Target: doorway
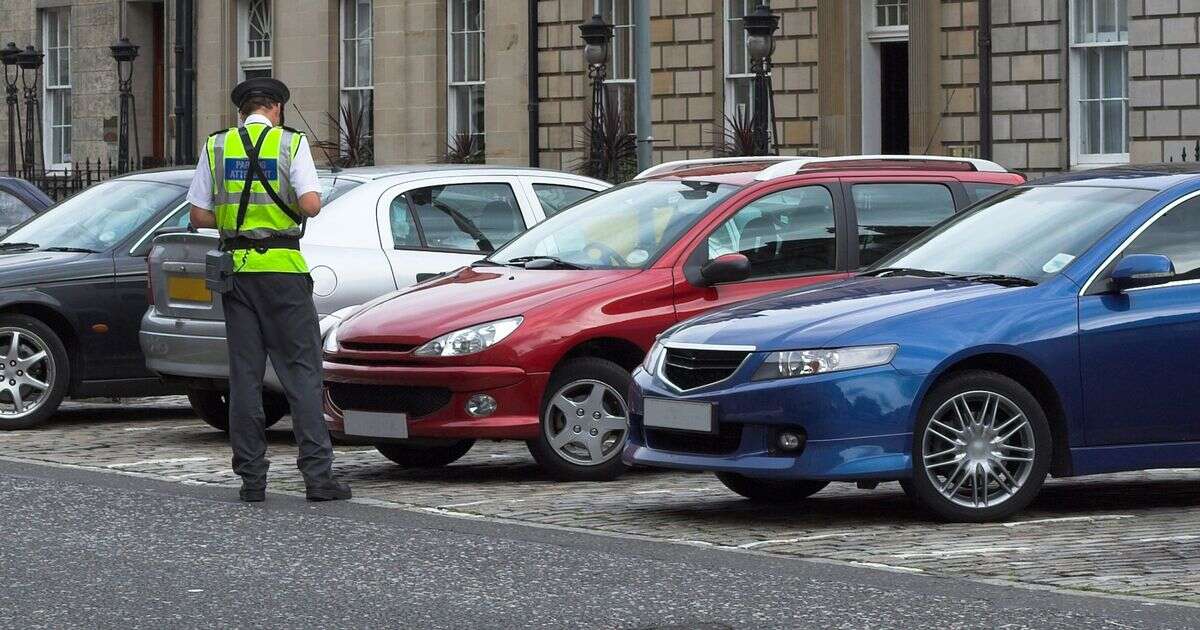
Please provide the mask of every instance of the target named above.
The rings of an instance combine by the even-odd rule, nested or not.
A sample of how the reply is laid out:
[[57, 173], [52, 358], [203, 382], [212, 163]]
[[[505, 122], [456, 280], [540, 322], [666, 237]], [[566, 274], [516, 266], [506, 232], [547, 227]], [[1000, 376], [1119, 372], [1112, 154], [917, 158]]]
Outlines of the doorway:
[[911, 151], [909, 141], [909, 45], [908, 0], [861, 0], [861, 153], [866, 154], [907, 154]]
[[885, 154], [906, 154], [910, 151], [909, 134], [908, 42], [885, 42], [879, 44], [880, 70], [880, 151]]

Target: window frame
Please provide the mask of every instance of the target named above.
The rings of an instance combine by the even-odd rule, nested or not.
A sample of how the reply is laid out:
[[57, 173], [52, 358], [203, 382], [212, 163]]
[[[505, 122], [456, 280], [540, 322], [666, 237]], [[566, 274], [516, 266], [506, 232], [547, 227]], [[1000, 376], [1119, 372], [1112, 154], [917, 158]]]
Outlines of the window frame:
[[[734, 22], [741, 22], [743, 17], [731, 18], [734, 2], [742, 2], [742, 16], [751, 11], [757, 6], [759, 0], [724, 0], [723, 29], [724, 116], [729, 119], [737, 120], [739, 115], [737, 109], [740, 104], [745, 106], [745, 115], [748, 121], [753, 115], [754, 99], [753, 83], [755, 75], [751, 72], [747, 38], [743, 26], [740, 46], [745, 63], [745, 67], [742, 72], [731, 72], [734, 48], [733, 36]], [[747, 98], [745, 103], [738, 103], [736, 98], [738, 84], [747, 84]], [[724, 127], [728, 121], [722, 121]]]
[[[624, 121], [627, 125], [631, 136], [635, 134], [636, 117], [635, 70], [636, 57], [634, 11], [634, 0], [594, 0], [594, 13], [601, 15], [605, 21], [613, 25], [613, 36], [609, 51], [607, 73], [604, 83], [609, 107], [616, 107], [619, 112], [624, 112], [628, 108], [632, 115], [632, 119]], [[625, 2], [627, 9], [628, 23], [616, 23], [616, 2]], [[615, 62], [619, 54], [625, 58], [624, 76], [616, 76], [618, 67]], [[626, 52], [617, 49], [616, 43], [622, 41], [617, 35], [626, 30], [624, 42], [628, 44]]]
[[[366, 109], [368, 137], [373, 145], [374, 125], [374, 50], [373, 42], [374, 30], [374, 0], [368, 0], [370, 7], [368, 14], [371, 24], [367, 38], [358, 37], [358, 15], [355, 9], [355, 31], [352, 37], [348, 37], [347, 7], [356, 7], [361, 0], [341, 0], [339, 8], [339, 105], [347, 108], [351, 105], [353, 96], [358, 93], [359, 98], [365, 98], [369, 105]], [[365, 40], [369, 52], [367, 63], [371, 79], [366, 86], [357, 80], [362, 76], [362, 68], [358, 66], [358, 46]], [[356, 84], [352, 86], [347, 84], [347, 64], [353, 64]], [[354, 43], [355, 55], [351, 59], [347, 54], [347, 45], [350, 41]], [[346, 138], [339, 138], [340, 149], [345, 156], [346, 146]]]
[[[73, 96], [71, 46], [71, 11], [69, 6], [42, 9], [40, 17], [42, 52], [46, 55], [42, 68], [42, 124], [48, 135], [42, 141], [43, 162], [48, 170], [71, 170], [72, 142], [65, 137], [73, 131], [73, 109], [70, 105]], [[52, 25], [59, 36], [57, 46], [50, 47], [50, 29]], [[64, 54], [66, 62], [66, 82], [62, 83], [61, 63], [57, 62]], [[55, 105], [58, 97], [67, 99], [65, 110], [61, 110]], [[52, 83], [50, 72], [53, 63], [59, 80]], [[57, 147], [53, 141], [56, 128], [62, 134]], [[62, 114], [64, 123], [55, 124], [56, 114]], [[66, 39], [65, 44], [60, 37], [65, 31]], [[65, 19], [65, 30], [61, 25]]]
[[844, 195], [845, 185], [838, 179], [821, 179], [777, 186], [766, 190], [752, 198], [742, 200], [734, 207], [726, 211], [708, 227], [698, 231], [699, 235], [689, 244], [690, 252], [681, 262], [682, 276], [696, 287], [695, 279], [699, 277], [699, 269], [709, 261], [708, 239], [719, 230], [724, 229], [725, 224], [745, 208], [773, 194], [811, 186], [825, 187], [833, 200], [835, 235], [835, 259], [833, 269], [748, 278], [741, 281], [730, 283], [720, 283], [713, 285], [718, 287], [730, 284], [737, 285], [843, 273], [851, 268], [849, 254], [852, 248], [856, 248], [856, 241], [848, 237], [849, 226], [853, 225], [852, 218], [849, 214]]
[[[462, 132], [478, 137], [481, 147], [486, 147], [486, 124], [478, 129], [473, 129], [475, 114], [472, 96], [475, 90], [483, 90], [484, 96], [481, 111], [486, 107], [486, 0], [477, 0], [480, 4], [478, 30], [454, 30], [455, 7], [461, 7], [464, 12], [464, 29], [468, 28], [466, 14], [467, 4], [473, 0], [450, 0], [446, 3], [447, 19], [446, 29], [447, 39], [447, 56], [446, 60], [447, 82], [447, 140], [451, 141]], [[477, 80], [471, 80], [464, 76], [465, 80], [457, 81], [454, 75], [454, 67], [458, 53], [464, 56], [464, 75], [470, 75], [466, 61], [472, 36], [477, 36], [479, 40], [478, 56], [479, 76]], [[464, 91], [468, 94], [468, 109], [467, 120], [468, 128], [465, 132], [458, 128], [458, 93]], [[456, 54], [454, 40], [456, 35], [464, 35], [464, 49]]]
[[413, 207], [411, 199], [406, 201], [410, 215], [418, 231], [418, 237], [423, 246], [395, 248], [391, 222], [391, 204], [398, 197], [411, 194], [418, 190], [435, 187], [465, 185], [504, 185], [509, 187], [517, 204], [516, 209], [527, 230], [545, 219], [532, 212], [537, 200], [531, 201], [524, 185], [518, 178], [509, 176], [498, 176], [479, 175], [477, 176], [442, 176], [412, 181], [390, 187], [381, 194], [376, 204], [376, 218], [380, 244], [385, 252], [431, 252], [474, 255], [482, 258], [488, 256], [490, 252], [449, 248], [428, 247], [423, 226]]
[[[1095, 270], [1088, 278], [1078, 293], [1079, 297], [1109, 293], [1109, 275], [1115, 265], [1123, 256], [1125, 252], [1132, 244], [1138, 238], [1161, 218], [1174, 209], [1190, 201], [1200, 198], [1200, 191], [1193, 191], [1175, 199], [1167, 204], [1139, 226], [1120, 243], [1113, 251]], [[1176, 281], [1151, 286], [1127, 289], [1126, 292], [1143, 291], [1183, 285], [1200, 284], [1200, 279]]]
[[[239, 0], [237, 5], [238, 65], [239, 80], [246, 80], [249, 72], [256, 76], [266, 70], [268, 76], [273, 76], [274, 28], [274, 13], [272, 0]], [[251, 56], [249, 39], [250, 29], [250, 14], [252, 7], [257, 3], [261, 3], [265, 7], [267, 20], [267, 32], [265, 42], [267, 56]]]
[[[1111, 165], [1128, 164], [1130, 160], [1129, 145], [1130, 141], [1129, 122], [1129, 82], [1130, 78], [1128, 56], [1129, 45], [1128, 32], [1128, 5], [1125, 6], [1125, 39], [1119, 39], [1121, 32], [1117, 30], [1118, 40], [1098, 42], [1075, 41], [1081, 39], [1076, 27], [1078, 14], [1087, 3], [1095, 6], [1095, 2], [1113, 2], [1118, 8], [1124, 0], [1069, 0], [1067, 20], [1068, 62], [1068, 84], [1070, 151], [1070, 164], [1072, 169], [1085, 169]], [[1125, 153], [1083, 153], [1083, 104], [1084, 100], [1101, 104], [1111, 101], [1123, 102], [1122, 124]], [[1101, 96], [1095, 99], [1084, 99], [1084, 73], [1087, 53], [1096, 48], [1122, 48], [1124, 57], [1123, 98], [1104, 98], [1103, 71], [1101, 71], [1100, 86]], [[1101, 108], [1101, 147], [1104, 133], [1103, 112]], [[1096, 12], [1092, 11], [1094, 29], [1096, 25]]]
[[[859, 219], [859, 208], [854, 196], [854, 188], [858, 186], [919, 185], [941, 185], [948, 189], [953, 210], [950, 215], [927, 227], [926, 231], [939, 223], [956, 215], [971, 204], [969, 199], [961, 182], [955, 179], [889, 180], [867, 179], [843, 180], [843, 190], [846, 197], [847, 210], [852, 220], [847, 228], [851, 231], [848, 237], [853, 252], [855, 268], [861, 270], [875, 263], [863, 264], [861, 236], [862, 225]], [[921, 235], [919, 234], [895, 249], [899, 249]], [[892, 253], [888, 251], [880, 260]]]

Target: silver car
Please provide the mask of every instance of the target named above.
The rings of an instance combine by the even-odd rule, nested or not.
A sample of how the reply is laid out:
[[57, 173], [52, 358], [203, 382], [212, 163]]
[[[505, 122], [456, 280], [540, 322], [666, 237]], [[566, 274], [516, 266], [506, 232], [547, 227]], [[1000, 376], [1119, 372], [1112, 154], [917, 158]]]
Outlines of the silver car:
[[[338, 172], [331, 184], [340, 194], [309, 223], [301, 245], [314, 283], [314, 300], [321, 318], [322, 336], [339, 317], [337, 311], [466, 265], [483, 257], [529, 227], [576, 201], [609, 187], [606, 182], [559, 172], [529, 168], [447, 165], [417, 165], [349, 169]], [[221, 296], [210, 292], [204, 286], [204, 255], [217, 247], [217, 234], [211, 229], [192, 233], [170, 234], [156, 238], [148, 260], [152, 302], [142, 321], [139, 338], [149, 368], [169, 381], [182, 381], [197, 414], [212, 426], [227, 431], [227, 355]], [[263, 404], [269, 427], [289, 410], [278, 379], [268, 362]]]

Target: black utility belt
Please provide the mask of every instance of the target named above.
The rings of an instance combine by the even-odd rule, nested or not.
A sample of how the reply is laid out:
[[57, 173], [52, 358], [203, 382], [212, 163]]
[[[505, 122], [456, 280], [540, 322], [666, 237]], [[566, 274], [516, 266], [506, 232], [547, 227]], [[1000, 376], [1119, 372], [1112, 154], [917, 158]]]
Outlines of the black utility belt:
[[274, 249], [281, 249], [300, 250], [300, 238], [279, 236], [259, 239], [253, 239], [248, 237], [241, 236], [222, 239], [219, 250], [226, 252], [236, 250], [257, 250], [262, 251]]

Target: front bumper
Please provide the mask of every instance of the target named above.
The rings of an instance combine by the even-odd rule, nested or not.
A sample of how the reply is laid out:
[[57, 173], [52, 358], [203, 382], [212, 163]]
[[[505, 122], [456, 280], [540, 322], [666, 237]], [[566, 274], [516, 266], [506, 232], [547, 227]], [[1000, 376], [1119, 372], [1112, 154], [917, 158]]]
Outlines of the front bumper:
[[[339, 438], [359, 443], [369, 443], [376, 440], [345, 435], [343, 409], [408, 414], [408, 435], [415, 438], [493, 439], [535, 439], [538, 435], [540, 402], [549, 377], [549, 373], [528, 373], [519, 367], [501, 366], [467, 366], [369, 365], [342, 363], [328, 359], [324, 365], [326, 422], [331, 432]], [[464, 407], [473, 394], [488, 394], [497, 400], [496, 412], [485, 418], [471, 417]]]
[[[228, 382], [228, 355], [225, 324], [223, 320], [203, 320], [161, 316], [152, 307], [144, 314], [139, 335], [139, 341], [149, 369], [167, 379], [202, 381], [210, 384]], [[282, 393], [283, 389], [278, 376], [268, 358], [264, 380], [264, 387], [273, 392]], [[322, 337], [337, 320], [328, 316], [322, 316], [319, 323]]]
[[[905, 375], [888, 366], [776, 381], [726, 383], [710, 391], [681, 394], [639, 368], [630, 392], [631, 434], [622, 456], [626, 463], [664, 468], [734, 472], [757, 478], [843, 480], [877, 480], [902, 479], [911, 476], [911, 453], [913, 406], [923, 378]], [[644, 424], [644, 398], [651, 397], [714, 403], [720, 434], [716, 436], [648, 428]], [[782, 452], [773, 444], [777, 430], [800, 431], [808, 438], [803, 448], [793, 453]]]

